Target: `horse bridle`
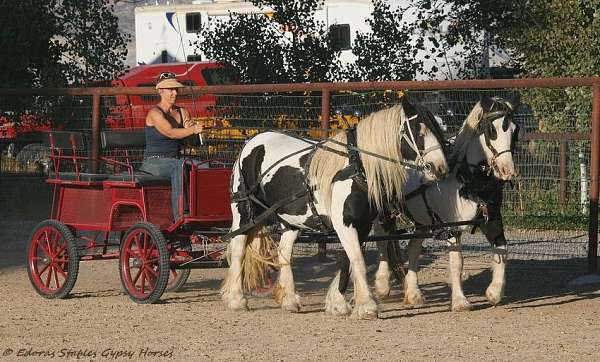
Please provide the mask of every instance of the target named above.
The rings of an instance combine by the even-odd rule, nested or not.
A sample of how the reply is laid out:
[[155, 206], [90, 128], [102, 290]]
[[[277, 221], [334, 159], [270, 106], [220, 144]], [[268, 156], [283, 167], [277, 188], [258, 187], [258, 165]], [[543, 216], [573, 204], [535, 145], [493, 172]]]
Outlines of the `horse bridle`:
[[[497, 159], [504, 153], [513, 153], [515, 148], [515, 143], [514, 135], [511, 139], [509, 148], [499, 151], [492, 145], [490, 133], [493, 126], [493, 121], [502, 117], [510, 116], [512, 112], [512, 108], [508, 105], [506, 106], [511, 109], [509, 111], [505, 110], [494, 111], [483, 115], [480, 123], [483, 130], [484, 139], [487, 147], [492, 152], [492, 156], [488, 161], [488, 166], [480, 164], [475, 165], [467, 163], [470, 167], [479, 167], [489, 175], [495, 170], [500, 173], [497, 163]], [[511, 123], [515, 124], [516, 127], [513, 133], [517, 133], [519, 130], [519, 126], [510, 118]]]
[[442, 149], [442, 145], [440, 144], [423, 149], [422, 151], [418, 149], [415, 138], [410, 126], [409, 122], [417, 118], [419, 114], [415, 114], [404, 121], [402, 125], [402, 129], [406, 128], [408, 132], [401, 131], [400, 143], [401, 145], [402, 140], [406, 140], [409, 147], [416, 153], [416, 157], [414, 161], [405, 161], [407, 162], [411, 162], [422, 169], [431, 175], [433, 175], [433, 171], [431, 169], [431, 164], [426, 163], [424, 159], [426, 155], [435, 150]]

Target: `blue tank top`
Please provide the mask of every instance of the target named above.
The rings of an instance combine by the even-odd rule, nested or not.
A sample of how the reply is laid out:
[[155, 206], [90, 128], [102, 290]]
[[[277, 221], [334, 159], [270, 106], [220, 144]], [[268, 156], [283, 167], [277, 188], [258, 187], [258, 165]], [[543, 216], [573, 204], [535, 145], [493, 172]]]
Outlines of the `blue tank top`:
[[[180, 154], [180, 150], [183, 143], [183, 139], [172, 139], [162, 134], [153, 126], [145, 125], [145, 139], [146, 143], [144, 157], [160, 157], [179, 158]], [[183, 128], [183, 115], [180, 108], [178, 108], [182, 123], [178, 123], [176, 119], [170, 114], [163, 111], [160, 107], [156, 107], [163, 115], [171, 125], [174, 128]]]

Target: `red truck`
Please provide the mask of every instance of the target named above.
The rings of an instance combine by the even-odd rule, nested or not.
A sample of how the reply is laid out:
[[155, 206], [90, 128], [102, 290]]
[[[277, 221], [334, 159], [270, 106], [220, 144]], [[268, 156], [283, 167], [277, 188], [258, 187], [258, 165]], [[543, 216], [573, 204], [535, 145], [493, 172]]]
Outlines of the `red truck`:
[[[215, 62], [190, 62], [186, 63], [168, 63], [138, 66], [131, 69], [125, 74], [117, 79], [103, 84], [115, 87], [133, 87], [154, 86], [158, 75], [163, 72], [172, 72], [176, 74], [179, 81], [185, 85], [198, 86], [232, 84], [231, 78], [226, 76], [222, 65]], [[16, 155], [21, 164], [27, 163], [38, 156], [29, 156], [29, 149], [35, 149], [37, 154], [41, 146], [41, 133], [62, 126], [53, 123], [45, 117], [31, 113], [18, 116], [0, 114], [0, 151], [5, 150], [7, 159], [14, 159]], [[158, 102], [160, 97], [156, 94], [142, 96], [132, 95], [102, 96], [103, 108], [102, 112], [105, 116], [104, 129], [128, 129], [144, 127], [146, 113], [148, 109]], [[216, 96], [208, 94], [204, 94], [193, 97], [189, 95], [179, 97], [178, 104], [186, 107], [193, 117], [201, 120], [214, 116], [214, 107], [216, 103]], [[28, 151], [20, 157], [16, 154], [22, 150]]]
[[[121, 77], [111, 82], [112, 87], [143, 87], [154, 86], [158, 75], [163, 72], [172, 72], [176, 74], [178, 79], [182, 84], [192, 86], [199, 86], [229, 84], [233, 83], [228, 77], [224, 76], [223, 68], [220, 64], [213, 62], [191, 62], [187, 63], [167, 63], [137, 66]], [[139, 96], [135, 95], [121, 95], [109, 97], [104, 97], [104, 106], [109, 112], [105, 120], [105, 127], [111, 129], [124, 129], [144, 127], [145, 118], [149, 108], [158, 103], [159, 99], [157, 94]], [[213, 116], [213, 111], [216, 104], [216, 96], [208, 94], [204, 94], [196, 96], [179, 96], [178, 104], [185, 107], [190, 113], [193, 118], [203, 118]]]

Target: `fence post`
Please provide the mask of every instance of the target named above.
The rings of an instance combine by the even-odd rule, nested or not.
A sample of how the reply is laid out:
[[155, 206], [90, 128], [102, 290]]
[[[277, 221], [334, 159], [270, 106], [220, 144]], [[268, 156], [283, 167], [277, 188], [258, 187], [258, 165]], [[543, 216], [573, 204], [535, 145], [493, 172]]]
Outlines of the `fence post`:
[[563, 139], [560, 142], [559, 152], [560, 156], [560, 180], [559, 199], [560, 207], [562, 212], [564, 212], [566, 199], [567, 187], [567, 141]]
[[101, 97], [99, 93], [94, 93], [92, 97], [92, 126], [91, 155], [91, 173], [98, 173], [98, 163], [100, 152], [100, 103]]
[[[325, 138], [328, 137], [327, 129], [329, 129], [330, 100], [330, 91], [324, 88], [322, 91], [321, 117], [321, 126], [320, 124], [321, 132], [321, 138]], [[322, 259], [326, 259], [326, 242], [319, 242], [317, 254], [318, 258]]]
[[593, 85], [593, 101], [592, 114], [591, 147], [590, 174], [590, 186], [589, 205], [589, 232], [588, 255], [588, 273], [594, 273], [598, 271], [598, 255], [597, 251], [598, 245], [598, 206], [600, 162], [600, 84], [596, 80]]

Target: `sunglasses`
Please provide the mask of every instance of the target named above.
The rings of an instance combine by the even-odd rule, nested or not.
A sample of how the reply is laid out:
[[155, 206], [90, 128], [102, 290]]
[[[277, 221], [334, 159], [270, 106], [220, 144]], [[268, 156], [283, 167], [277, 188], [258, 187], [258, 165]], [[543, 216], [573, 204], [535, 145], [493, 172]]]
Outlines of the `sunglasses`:
[[176, 78], [176, 74], [172, 72], [163, 72], [159, 74], [158, 78], [159, 82], [161, 80], [170, 79], [174, 79]]

